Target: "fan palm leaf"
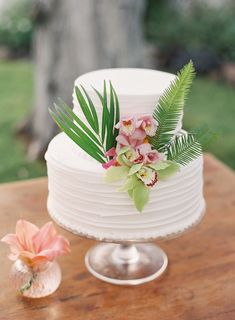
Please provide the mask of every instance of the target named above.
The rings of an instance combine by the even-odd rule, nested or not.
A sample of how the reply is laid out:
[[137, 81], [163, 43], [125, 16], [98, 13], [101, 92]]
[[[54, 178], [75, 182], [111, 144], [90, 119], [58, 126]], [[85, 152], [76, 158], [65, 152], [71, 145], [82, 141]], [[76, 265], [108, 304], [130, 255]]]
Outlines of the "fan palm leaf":
[[109, 104], [107, 94], [106, 83], [104, 82], [103, 96], [99, 91], [95, 90], [101, 101], [103, 109], [102, 112], [102, 123], [100, 129], [96, 108], [86, 90], [81, 85], [81, 90], [79, 87], [75, 87], [76, 95], [82, 112], [86, 120], [86, 123], [81, 120], [71, 109], [68, 105], [61, 100], [59, 100], [57, 104], [54, 104], [54, 110], [49, 109], [50, 114], [59, 127], [63, 131], [81, 148], [92, 157], [101, 163], [107, 162], [108, 158], [106, 155], [106, 151], [116, 146], [116, 139], [117, 133], [114, 128], [115, 124], [119, 121], [119, 105], [116, 93], [111, 83], [109, 93], [110, 93]]

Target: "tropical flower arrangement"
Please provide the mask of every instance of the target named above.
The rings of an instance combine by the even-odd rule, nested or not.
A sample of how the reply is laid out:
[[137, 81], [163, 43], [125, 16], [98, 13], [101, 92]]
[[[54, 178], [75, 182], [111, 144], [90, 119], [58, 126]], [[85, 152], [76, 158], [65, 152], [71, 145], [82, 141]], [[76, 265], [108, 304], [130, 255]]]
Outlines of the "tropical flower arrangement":
[[54, 109], [49, 111], [51, 115], [60, 128], [81, 148], [92, 157], [101, 163], [106, 172], [105, 177], [106, 181], [111, 183], [120, 180], [124, 182], [119, 191], [128, 193], [138, 211], [142, 212], [149, 199], [150, 190], [157, 185], [158, 181], [165, 180], [180, 171], [180, 165], [186, 165], [202, 153], [202, 142], [208, 142], [212, 135], [206, 126], [202, 126], [191, 133], [183, 133], [175, 134], [178, 123], [183, 114], [184, 103], [186, 99], [195, 74], [193, 63], [191, 61], [185, 65], [162, 95], [152, 114], [145, 114], [137, 116], [120, 117], [119, 100], [111, 82], [109, 84], [109, 98], [105, 80], [103, 94], [94, 89], [100, 99], [103, 109], [101, 123], [99, 122], [95, 106], [83, 86], [75, 88], [77, 98], [87, 122], [82, 121], [63, 101], [59, 100]]

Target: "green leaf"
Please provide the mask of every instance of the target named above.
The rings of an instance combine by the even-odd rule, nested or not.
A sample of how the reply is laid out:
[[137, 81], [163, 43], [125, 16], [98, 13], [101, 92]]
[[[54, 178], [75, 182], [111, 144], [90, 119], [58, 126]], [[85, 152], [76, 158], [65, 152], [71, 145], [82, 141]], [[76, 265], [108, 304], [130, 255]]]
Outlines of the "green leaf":
[[33, 275], [32, 276], [25, 284], [21, 286], [19, 290], [22, 295], [25, 291], [26, 291], [30, 289], [33, 283], [34, 278]]
[[186, 165], [198, 157], [202, 154], [202, 150], [201, 145], [197, 140], [196, 135], [195, 135], [188, 133], [189, 134], [185, 134], [178, 136], [176, 136], [170, 145], [168, 149], [168, 160], [170, 160], [178, 163], [184, 165]]
[[[101, 133], [102, 143], [104, 143], [106, 138], [107, 138], [107, 130], [109, 115], [109, 111], [107, 105], [107, 95], [106, 82], [104, 81], [103, 93], [103, 97], [99, 92], [99, 91], [94, 88], [94, 89], [98, 96], [101, 102], [103, 108], [102, 113], [102, 124]], [[106, 150], [107, 152], [107, 149]]]
[[139, 179], [135, 176], [137, 175], [133, 175], [129, 177], [126, 180], [125, 184], [117, 190], [120, 191], [128, 191], [134, 189], [134, 187], [135, 187], [138, 180]]
[[116, 146], [116, 142], [115, 138], [117, 133], [114, 126], [119, 119], [119, 105], [117, 96], [110, 81], [110, 92], [109, 109], [108, 107], [107, 90], [105, 80], [104, 83], [104, 90], [102, 95], [95, 89], [94, 89], [99, 97], [103, 107], [102, 118], [102, 124], [100, 128], [96, 109], [91, 99], [82, 85], [80, 90], [76, 85], [75, 90], [80, 107], [86, 119], [86, 124], [61, 100], [55, 106], [55, 112], [50, 109], [50, 114], [61, 129], [76, 143], [86, 152], [91, 156], [100, 162], [103, 163], [107, 161], [106, 151], [111, 148]]
[[127, 191], [130, 198], [133, 199], [133, 189], [131, 189]]
[[96, 130], [96, 126], [95, 122], [93, 118], [93, 116], [85, 99], [81, 91], [77, 85], [75, 88], [76, 95], [79, 103], [79, 104], [84, 115], [89, 124], [94, 131]]
[[140, 169], [143, 165], [143, 163], [138, 163], [140, 164], [136, 164], [131, 167], [129, 172], [128, 175], [130, 176], [134, 174], [140, 170]]
[[108, 169], [107, 169], [105, 177], [106, 182], [115, 182], [124, 178], [127, 176], [129, 169], [128, 167], [124, 166], [112, 166]]
[[119, 122], [119, 119], [120, 115], [118, 98], [114, 89], [110, 81], [110, 92], [109, 106], [108, 108], [108, 104], [106, 82], [104, 80], [104, 83], [103, 96], [97, 89], [93, 88], [98, 96], [101, 102], [103, 110], [102, 111], [102, 116], [101, 137], [102, 143], [106, 143], [106, 151], [107, 151], [111, 148], [116, 146], [116, 140], [115, 140], [117, 136], [119, 131], [113, 127]]
[[[69, 107], [65, 108], [65, 106], [63, 107], [57, 106], [59, 105], [54, 104], [56, 110], [61, 119], [71, 128], [77, 133], [82, 136], [86, 134], [100, 147], [102, 146], [99, 140], [84, 123], [75, 115]], [[84, 130], [82, 131], [79, 127], [78, 128], [74, 122], [75, 122]], [[104, 155], [104, 154], [105, 153], [101, 154]]]
[[106, 161], [100, 154], [100, 150], [93, 149], [91, 144], [87, 144], [84, 140], [84, 139], [79, 136], [64, 123], [53, 111], [49, 109], [49, 111], [52, 117], [57, 124], [61, 129], [63, 131], [78, 145], [87, 153], [92, 157], [101, 163], [105, 163]]
[[149, 200], [149, 189], [145, 186], [143, 182], [139, 181], [138, 181], [134, 189], [133, 190], [133, 200], [136, 207], [139, 212], [142, 212], [145, 206]]
[[[112, 85], [111, 80], [110, 82], [110, 86], [111, 86], [114, 97], [115, 107], [115, 116], [114, 125], [115, 125], [119, 122], [120, 118], [119, 101], [115, 90]], [[114, 138], [115, 140], [119, 133], [119, 130], [115, 128], [114, 129]]]
[[155, 164], [148, 164], [148, 168], [149, 167], [155, 170], [155, 171], [162, 170], [166, 168], [170, 165], [169, 162], [165, 161], [161, 161]]
[[84, 141], [85, 144], [87, 144], [87, 148], [89, 148], [93, 150], [95, 152], [105, 157], [105, 155], [100, 148], [101, 146], [99, 142], [95, 136], [95, 140], [98, 142], [96, 142], [93, 140], [87, 135], [78, 127], [74, 124], [74, 122], [69, 119], [65, 114], [58, 109], [57, 110], [57, 106], [55, 105], [58, 115], [65, 125], [76, 133], [80, 138], [80, 140]]
[[91, 99], [83, 86], [81, 86], [83, 91], [86, 96], [87, 100], [89, 104], [90, 109], [93, 117], [95, 127], [95, 131], [98, 135], [99, 133], [99, 125], [98, 118], [97, 114], [96, 109]]
[[106, 146], [106, 150], [108, 150], [114, 146], [115, 144], [115, 140], [113, 132], [114, 131], [115, 119], [115, 112], [114, 99], [112, 87], [110, 82], [110, 98], [109, 111], [109, 115], [107, 123], [107, 135]]
[[93, 137], [94, 135], [92, 131], [85, 125], [71, 109], [63, 100], [59, 98], [58, 100], [58, 104], [53, 104], [57, 106], [57, 108], [58, 108], [65, 113], [66, 113], [71, 117], [71, 121], [72, 120], [78, 124], [89, 136]]
[[164, 92], [160, 98], [159, 102], [154, 111], [153, 115], [154, 119], [158, 122], [158, 127], [156, 133], [154, 137], [149, 137], [149, 140], [154, 149], [160, 150], [163, 149], [166, 144], [170, 143], [171, 139], [173, 138], [174, 132], [178, 124], [180, 118], [182, 114], [184, 103], [187, 97], [195, 74], [195, 70], [192, 61], [184, 66], [182, 70], [178, 73], [176, 78]]
[[164, 180], [169, 178], [175, 174], [180, 170], [180, 165], [175, 162], [168, 161], [169, 166], [164, 169], [157, 172], [158, 181], [159, 180]]

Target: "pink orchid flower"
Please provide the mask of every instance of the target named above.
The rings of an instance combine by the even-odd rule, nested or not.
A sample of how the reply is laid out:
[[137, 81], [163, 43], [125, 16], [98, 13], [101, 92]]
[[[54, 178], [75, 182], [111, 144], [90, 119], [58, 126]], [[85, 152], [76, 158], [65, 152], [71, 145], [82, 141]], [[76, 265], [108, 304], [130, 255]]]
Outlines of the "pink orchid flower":
[[120, 148], [124, 147], [125, 146], [130, 146], [134, 148], [142, 144], [143, 143], [146, 136], [145, 132], [139, 129], [136, 129], [133, 134], [134, 135], [128, 136], [124, 135], [126, 134], [120, 133], [116, 138], [116, 140], [120, 146]]
[[119, 129], [119, 132], [122, 133], [127, 136], [131, 136], [134, 132], [137, 127], [137, 122], [135, 117], [133, 116], [129, 116], [131, 117], [126, 117], [121, 119], [115, 126], [115, 128]]
[[145, 143], [140, 145], [137, 147], [138, 154], [139, 152], [139, 157], [136, 158], [134, 162], [137, 163], [143, 163], [145, 164], [156, 163], [156, 162], [165, 160], [165, 156], [163, 153], [159, 153], [157, 150], [153, 150], [152, 151], [151, 146], [149, 143]]
[[138, 120], [140, 123], [140, 128], [144, 130], [146, 134], [147, 135], [151, 137], [155, 135], [157, 128], [157, 123], [155, 119], [150, 115], [144, 115], [140, 117], [139, 116]]
[[107, 170], [109, 167], [117, 165], [116, 164], [116, 160], [117, 156], [116, 149], [113, 147], [107, 151], [106, 154], [108, 157], [112, 157], [112, 159], [107, 162], [102, 164], [102, 167]]
[[10, 247], [11, 252], [8, 257], [13, 261], [19, 258], [29, 265], [34, 266], [49, 261], [53, 261], [57, 257], [61, 255], [66, 254], [70, 252], [70, 245], [68, 240], [62, 236], [58, 235], [54, 227], [52, 222], [48, 222], [40, 229], [35, 225], [27, 221], [23, 220], [18, 220], [16, 226], [16, 234], [8, 234], [1, 239], [1, 241], [7, 243]]

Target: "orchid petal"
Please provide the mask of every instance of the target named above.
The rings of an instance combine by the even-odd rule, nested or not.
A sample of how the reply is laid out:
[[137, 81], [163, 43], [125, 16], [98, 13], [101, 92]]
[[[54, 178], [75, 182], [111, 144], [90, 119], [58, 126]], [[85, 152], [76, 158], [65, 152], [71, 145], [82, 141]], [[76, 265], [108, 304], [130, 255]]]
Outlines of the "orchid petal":
[[143, 130], [139, 129], [136, 129], [132, 135], [131, 134], [131, 139], [142, 140], [144, 140], [145, 136], [146, 138], [146, 134]]
[[102, 164], [102, 167], [107, 170], [109, 168], [112, 166], [114, 166], [116, 163], [116, 159], [111, 159], [113, 160], [109, 160], [108, 162]]
[[151, 149], [151, 145], [149, 143], [145, 143], [143, 144], [142, 144], [138, 146], [138, 150], [141, 155], [146, 155], [147, 153], [152, 151]]
[[116, 138], [116, 141], [122, 145], [124, 146], [128, 146], [129, 144], [128, 138], [124, 135], [123, 134], [119, 134]]
[[124, 146], [126, 147], [121, 148], [118, 153], [118, 157], [119, 156], [126, 153], [126, 152], [130, 150], [130, 147], [128, 146]]
[[143, 163], [138, 163], [140, 164], [136, 164], [131, 167], [129, 172], [128, 175], [129, 176], [133, 175], [134, 174], [140, 170], [143, 165]]
[[106, 154], [108, 157], [112, 157], [116, 156], [116, 149], [113, 147], [107, 151]]

